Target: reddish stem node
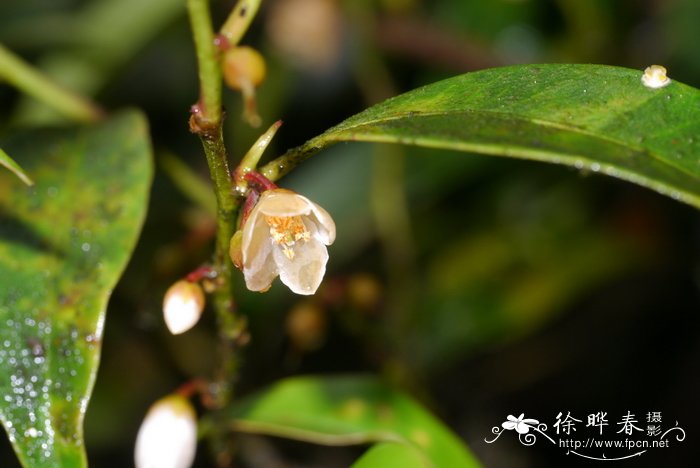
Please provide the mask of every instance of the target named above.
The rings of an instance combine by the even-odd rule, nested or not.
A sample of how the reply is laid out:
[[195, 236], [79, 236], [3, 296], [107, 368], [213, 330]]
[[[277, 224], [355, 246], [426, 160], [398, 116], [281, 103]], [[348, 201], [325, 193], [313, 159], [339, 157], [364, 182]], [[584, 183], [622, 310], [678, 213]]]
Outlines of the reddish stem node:
[[278, 186], [266, 177], [259, 173], [255, 171], [248, 171], [243, 177], [245, 180], [254, 186], [254, 188], [261, 192], [269, 190], [274, 190], [278, 188]]
[[198, 282], [204, 279], [211, 279], [216, 277], [216, 271], [209, 265], [203, 265], [186, 275], [185, 279], [190, 282]]

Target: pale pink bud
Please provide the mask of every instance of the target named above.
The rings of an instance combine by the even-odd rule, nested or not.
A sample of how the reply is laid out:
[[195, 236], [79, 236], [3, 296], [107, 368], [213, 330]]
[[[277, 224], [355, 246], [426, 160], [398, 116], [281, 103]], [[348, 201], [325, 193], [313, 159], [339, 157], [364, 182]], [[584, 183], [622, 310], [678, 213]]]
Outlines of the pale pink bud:
[[173, 394], [159, 400], [152, 405], [142, 423], [137, 436], [135, 451], [135, 462], [136, 468], [188, 468], [194, 463], [197, 441], [197, 425], [195, 412], [190, 402], [182, 396], [177, 394]]
[[201, 286], [197, 283], [184, 280], [180, 280], [175, 283], [169, 288], [164, 297], [163, 306], [164, 319], [169, 331], [173, 334], [180, 334], [190, 329], [198, 322], [203, 310], [205, 303], [205, 297]]

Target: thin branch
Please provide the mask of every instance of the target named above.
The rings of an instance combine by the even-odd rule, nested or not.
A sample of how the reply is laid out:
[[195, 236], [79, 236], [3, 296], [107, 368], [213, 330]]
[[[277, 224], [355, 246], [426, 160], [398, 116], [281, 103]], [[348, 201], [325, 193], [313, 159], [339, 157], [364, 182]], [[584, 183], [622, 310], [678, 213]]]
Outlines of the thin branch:
[[187, 7], [190, 19], [196, 50], [200, 87], [200, 101], [194, 112], [194, 116], [199, 126], [205, 130], [209, 128], [219, 126], [222, 118], [221, 106], [222, 74], [219, 62], [217, 58], [218, 53], [215, 43], [208, 0], [187, 0]]

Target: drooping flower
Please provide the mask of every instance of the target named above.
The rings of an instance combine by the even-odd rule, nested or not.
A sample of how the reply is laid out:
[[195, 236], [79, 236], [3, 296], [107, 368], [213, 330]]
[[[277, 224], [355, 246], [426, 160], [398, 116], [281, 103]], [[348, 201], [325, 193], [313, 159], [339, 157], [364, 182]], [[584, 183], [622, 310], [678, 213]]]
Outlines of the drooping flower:
[[164, 297], [163, 304], [163, 309], [164, 319], [169, 330], [173, 334], [181, 334], [193, 327], [198, 322], [203, 310], [205, 303], [205, 298], [204, 293], [201, 287], [198, 283], [185, 280], [179, 280], [168, 289]]
[[177, 394], [172, 394], [159, 400], [152, 405], [142, 423], [137, 436], [134, 459], [136, 468], [189, 468], [194, 462], [197, 440], [197, 431], [196, 414], [190, 402], [182, 396]]
[[507, 430], [511, 430], [515, 429], [519, 434], [528, 434], [530, 427], [536, 427], [539, 421], [534, 419], [524, 419], [524, 412], [517, 418], [511, 415], [507, 415], [507, 421], [502, 423], [502, 427]]
[[323, 209], [305, 197], [285, 189], [276, 189], [263, 192], [243, 225], [241, 241], [242, 266], [247, 288], [253, 291], [267, 291], [275, 277], [279, 275], [282, 282], [297, 294], [308, 295], [314, 294], [319, 286], [325, 273], [328, 254], [326, 246], [332, 244], [335, 238], [335, 225], [329, 214]]

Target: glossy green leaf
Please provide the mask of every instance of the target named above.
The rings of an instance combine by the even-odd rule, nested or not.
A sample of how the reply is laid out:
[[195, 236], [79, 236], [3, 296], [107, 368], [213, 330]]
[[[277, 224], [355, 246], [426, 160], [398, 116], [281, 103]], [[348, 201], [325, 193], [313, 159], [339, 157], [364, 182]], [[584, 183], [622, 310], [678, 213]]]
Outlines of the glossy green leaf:
[[33, 181], [29, 177], [17, 163], [4, 151], [0, 147], [0, 164], [12, 172], [23, 182], [27, 185], [32, 185]]
[[264, 167], [261, 172], [275, 180], [302, 160], [329, 145], [341, 141], [368, 141], [397, 143], [530, 159], [573, 166], [579, 169], [607, 174], [645, 186], [700, 208], [700, 90], [674, 81], [664, 88], [650, 89], [641, 84], [642, 71], [599, 65], [521, 65], [474, 72], [429, 85], [388, 100], [350, 118]]
[[352, 465], [352, 468], [387, 468], [391, 467], [412, 468], [423, 468], [431, 466], [431, 463], [422, 455], [420, 451], [409, 445], [401, 444], [390, 442], [383, 442], [373, 446], [359, 459]]
[[240, 402], [231, 409], [229, 414], [231, 428], [239, 431], [272, 435], [327, 445], [342, 445], [365, 444], [377, 442], [393, 442], [409, 446], [425, 456], [427, 466], [442, 467], [446, 466], [477, 467], [479, 463], [457, 437], [439, 421], [416, 402], [402, 393], [388, 387], [372, 377], [345, 376], [332, 378], [302, 377], [292, 378], [278, 383], [269, 389]]
[[98, 366], [105, 310], [109, 296], [126, 264], [134, 247], [145, 215], [152, 172], [151, 152], [146, 122], [140, 114], [132, 112], [121, 114], [102, 124], [84, 128], [39, 130], [16, 135], [0, 143], [34, 176], [35, 186], [27, 188], [9, 173], [0, 173], [0, 396], [0, 417], [23, 466], [79, 467], [86, 465], [82, 433], [82, 423]]

